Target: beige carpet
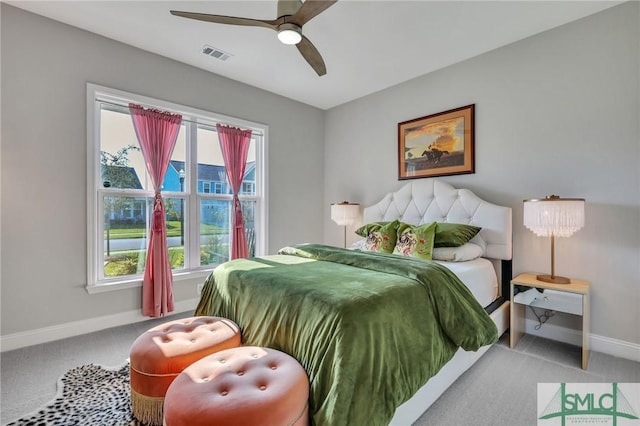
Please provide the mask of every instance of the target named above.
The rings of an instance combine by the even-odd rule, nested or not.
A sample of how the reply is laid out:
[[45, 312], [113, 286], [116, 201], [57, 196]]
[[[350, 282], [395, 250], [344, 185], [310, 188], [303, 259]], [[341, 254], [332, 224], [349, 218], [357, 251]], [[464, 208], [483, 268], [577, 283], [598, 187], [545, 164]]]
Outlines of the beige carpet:
[[413, 425], [418, 426], [533, 426], [537, 425], [537, 383], [585, 383], [640, 382], [640, 363], [592, 352], [587, 371], [580, 369], [580, 349], [574, 346], [526, 335], [513, 351], [507, 347], [508, 336], [504, 336], [499, 343], [495, 345], [468, 371], [455, 382]]

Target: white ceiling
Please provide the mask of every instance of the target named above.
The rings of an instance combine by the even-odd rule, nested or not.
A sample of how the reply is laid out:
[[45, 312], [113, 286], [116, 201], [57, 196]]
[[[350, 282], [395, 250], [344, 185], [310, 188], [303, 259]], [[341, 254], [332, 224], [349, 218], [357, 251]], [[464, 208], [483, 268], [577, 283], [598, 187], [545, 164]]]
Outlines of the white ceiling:
[[[321, 53], [327, 66], [327, 74], [319, 78], [294, 47], [281, 44], [272, 30], [266, 28], [224, 25], [185, 19], [170, 15], [169, 9], [263, 19], [276, 19], [276, 1], [5, 1], [12, 5], [199, 68], [323, 109], [327, 109], [469, 58], [621, 3], [617, 1], [385, 1], [341, 0], [306, 24], [302, 30]], [[209, 45], [234, 55], [224, 63], [200, 52], [204, 45]]]

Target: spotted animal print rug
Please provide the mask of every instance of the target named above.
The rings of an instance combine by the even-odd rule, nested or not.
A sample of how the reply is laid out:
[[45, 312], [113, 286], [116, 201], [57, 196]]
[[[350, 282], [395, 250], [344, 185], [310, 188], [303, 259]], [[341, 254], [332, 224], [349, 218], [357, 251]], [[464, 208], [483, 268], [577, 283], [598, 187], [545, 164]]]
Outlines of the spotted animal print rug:
[[138, 425], [131, 413], [130, 400], [129, 368], [128, 364], [111, 370], [95, 364], [90, 364], [71, 369], [58, 380], [58, 391], [54, 400], [40, 409], [20, 419], [10, 423], [6, 426], [70, 426], [74, 425], [81, 426], [87, 425], [132, 426]]

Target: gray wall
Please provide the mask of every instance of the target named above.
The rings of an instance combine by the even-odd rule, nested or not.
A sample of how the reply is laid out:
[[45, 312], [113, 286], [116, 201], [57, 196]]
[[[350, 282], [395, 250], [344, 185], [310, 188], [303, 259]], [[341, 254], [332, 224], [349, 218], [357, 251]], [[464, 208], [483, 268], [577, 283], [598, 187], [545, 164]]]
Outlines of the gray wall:
[[[586, 198], [586, 226], [569, 239], [556, 239], [556, 273], [592, 281], [592, 334], [640, 344], [640, 162], [639, 101], [640, 3], [630, 2], [438, 71], [329, 110], [325, 127], [325, 205], [346, 199], [368, 205], [404, 184], [397, 180], [397, 123], [472, 103], [476, 104], [476, 173], [442, 178], [457, 187], [467, 187], [491, 202], [513, 207], [514, 216], [514, 272], [549, 272], [549, 239], [536, 237], [522, 226], [522, 200], [552, 194]], [[342, 244], [342, 229], [331, 222], [325, 213], [325, 242]], [[550, 320], [562, 325], [562, 318]]]
[[[2, 161], [1, 165], [2, 269], [1, 335], [9, 334], [135, 310], [140, 307], [140, 289], [132, 289], [89, 295], [86, 291], [86, 118], [85, 104], [86, 82], [93, 83], [269, 125], [268, 170], [270, 252], [296, 241], [322, 241], [323, 201], [323, 111], [45, 18], [2, 4], [1, 28], [2, 56]], [[195, 282], [181, 281], [175, 283], [176, 302], [196, 298]]]

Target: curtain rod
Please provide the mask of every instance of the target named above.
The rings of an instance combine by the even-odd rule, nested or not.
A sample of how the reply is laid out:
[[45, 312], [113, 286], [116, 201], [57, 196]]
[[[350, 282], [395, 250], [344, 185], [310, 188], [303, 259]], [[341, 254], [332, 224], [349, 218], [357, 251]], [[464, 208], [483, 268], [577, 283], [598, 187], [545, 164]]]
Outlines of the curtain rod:
[[[99, 103], [106, 104], [123, 108], [128, 110], [128, 105], [125, 105], [114, 102], [103, 100], [96, 98], [95, 101]], [[213, 131], [217, 133], [217, 130], [214, 125], [186, 119], [183, 118], [182, 121], [184, 122], [188, 122], [196, 124], [204, 124], [212, 127]], [[130, 102], [142, 106], [146, 108], [158, 109], [162, 110], [163, 109], [158, 107], [134, 102]], [[248, 129], [252, 131], [252, 135], [260, 136], [264, 136], [263, 133], [255, 131], [254, 129]], [[171, 113], [175, 114], [175, 112], [171, 111], [166, 111]], [[221, 120], [219, 124], [224, 124]], [[177, 113], [182, 114], [183, 113]]]

